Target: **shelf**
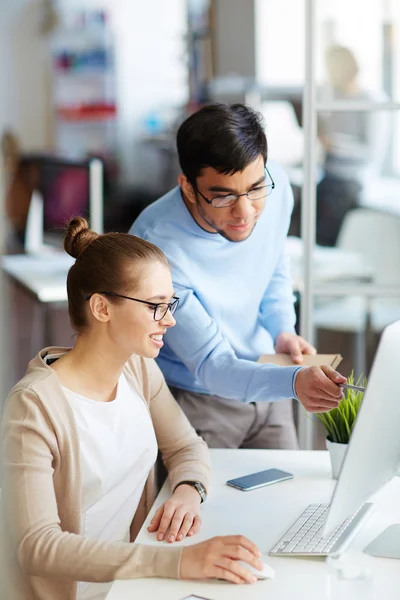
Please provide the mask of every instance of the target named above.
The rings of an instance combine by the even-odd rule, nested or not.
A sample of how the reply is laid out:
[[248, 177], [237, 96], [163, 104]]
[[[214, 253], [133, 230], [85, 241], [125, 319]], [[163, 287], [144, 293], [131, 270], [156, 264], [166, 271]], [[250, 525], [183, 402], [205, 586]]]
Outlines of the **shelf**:
[[77, 107], [56, 107], [56, 114], [58, 119], [65, 122], [104, 121], [112, 120], [116, 118], [117, 110], [115, 105], [109, 104], [111, 105], [98, 105], [100, 106], [92, 105], [81, 105]]

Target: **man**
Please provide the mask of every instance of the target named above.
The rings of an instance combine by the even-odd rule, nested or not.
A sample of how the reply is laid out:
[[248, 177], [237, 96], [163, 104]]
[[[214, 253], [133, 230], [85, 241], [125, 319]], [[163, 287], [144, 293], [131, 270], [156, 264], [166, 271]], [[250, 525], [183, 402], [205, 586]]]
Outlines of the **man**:
[[338, 384], [347, 380], [329, 367], [303, 369], [299, 366], [281, 367], [256, 362], [261, 354], [276, 352], [289, 353], [296, 364], [302, 362], [302, 353], [315, 353], [315, 349], [295, 333], [295, 317], [290, 277], [284, 249], [293, 203], [289, 181], [280, 167], [267, 161], [267, 141], [257, 113], [242, 105], [208, 105], [191, 116], [181, 126], [177, 135], [178, 154], [182, 171], [178, 178], [179, 186], [145, 209], [129, 231], [153, 242], [165, 252], [170, 262], [176, 295], [180, 297], [177, 324], [165, 337], [165, 344], [160, 355], [159, 364], [172, 391], [195, 428], [211, 447], [242, 448], [297, 448], [297, 440], [292, 411], [292, 397], [298, 398], [307, 410], [316, 412], [328, 410], [338, 405], [342, 394]]
[[[347, 212], [359, 206], [364, 187], [370, 185], [371, 179], [381, 175], [388, 149], [389, 131], [389, 115], [382, 111], [360, 112], [352, 110], [321, 113], [319, 119], [319, 137], [325, 151], [322, 179], [317, 186], [317, 244], [334, 246]], [[344, 101], [348, 103], [367, 102], [383, 102], [387, 99], [381, 91], [371, 92], [361, 86], [358, 78], [359, 68], [355, 55], [348, 47], [333, 45], [327, 48], [325, 59], [328, 82], [318, 91], [321, 102]]]

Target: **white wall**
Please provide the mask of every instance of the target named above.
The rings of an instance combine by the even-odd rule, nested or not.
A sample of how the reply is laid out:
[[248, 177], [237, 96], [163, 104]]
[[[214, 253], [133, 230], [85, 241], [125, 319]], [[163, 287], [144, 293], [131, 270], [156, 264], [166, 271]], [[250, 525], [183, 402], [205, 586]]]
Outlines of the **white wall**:
[[12, 128], [19, 135], [24, 149], [29, 151], [34, 149], [47, 147], [50, 142], [50, 126], [48, 84], [47, 77], [45, 40], [39, 35], [40, 9], [40, 0], [1, 0], [0, 5], [0, 135], [7, 128]]
[[[335, 42], [349, 47], [353, 50], [360, 65], [360, 82], [363, 87], [374, 90], [380, 89], [382, 64], [382, 22], [384, 11], [384, 3], [380, 0], [368, 0], [368, 11], [365, 10], [365, 0], [317, 0], [317, 42], [316, 65], [318, 83], [325, 81], [324, 56], [326, 40], [326, 27], [329, 23], [334, 32]], [[256, 0], [256, 39], [257, 75], [260, 81], [268, 85], [304, 85], [305, 0]], [[362, 27], [358, 26], [362, 19]]]
[[187, 31], [186, 4], [184, 0], [153, 0], [146, 2], [139, 0], [109, 0], [117, 35], [117, 49], [119, 90], [118, 97], [121, 146], [123, 150], [125, 173], [144, 185], [148, 184], [152, 174], [147, 172], [146, 163], [135, 146], [135, 142], [144, 129], [143, 119], [149, 111], [165, 106], [181, 106], [187, 102], [189, 94], [187, 64], [185, 56], [185, 44], [184, 37]]
[[[149, 112], [163, 106], [180, 106], [188, 100], [188, 80], [184, 38], [186, 30], [186, 0], [58, 0], [60, 8], [80, 7], [105, 8], [110, 16], [115, 32], [118, 90], [118, 137], [124, 176], [126, 180], [145, 185], [151, 175], [146, 170], [146, 163], [137, 148], [137, 142], [144, 129], [144, 117]], [[50, 84], [48, 77], [48, 62], [47, 41], [38, 34], [41, 11], [41, 0], [0, 0], [0, 134], [7, 127], [12, 127], [19, 135], [25, 150], [47, 148], [51, 142], [51, 126], [52, 120]]]
[[214, 18], [214, 35], [213, 33], [215, 76], [239, 75], [245, 77], [254, 78], [256, 74], [255, 69], [255, 0], [213, 0]]
[[184, 37], [187, 31], [186, 0], [82, 0], [59, 0], [60, 6], [69, 8], [73, 7], [104, 8], [108, 14], [115, 33], [115, 43], [117, 71], [118, 137], [124, 178], [136, 184], [148, 185], [154, 178], [154, 174], [147, 171], [147, 162], [142, 156], [137, 144], [144, 129], [144, 121], [146, 114], [161, 107], [168, 106], [182, 106], [188, 99], [189, 90]]
[[257, 79], [263, 84], [273, 86], [302, 86], [304, 82], [304, 0], [255, 0], [256, 46], [255, 52], [256, 60], [256, 71]]

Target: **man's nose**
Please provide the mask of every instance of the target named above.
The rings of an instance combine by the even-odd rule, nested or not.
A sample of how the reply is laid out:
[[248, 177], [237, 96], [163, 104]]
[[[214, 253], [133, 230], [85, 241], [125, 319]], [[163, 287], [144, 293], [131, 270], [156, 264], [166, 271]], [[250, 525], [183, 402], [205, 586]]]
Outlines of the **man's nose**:
[[239, 197], [239, 198], [232, 208], [232, 214], [235, 218], [245, 220], [249, 219], [253, 215], [254, 211], [254, 207], [252, 203], [248, 198], [247, 195], [244, 195]]

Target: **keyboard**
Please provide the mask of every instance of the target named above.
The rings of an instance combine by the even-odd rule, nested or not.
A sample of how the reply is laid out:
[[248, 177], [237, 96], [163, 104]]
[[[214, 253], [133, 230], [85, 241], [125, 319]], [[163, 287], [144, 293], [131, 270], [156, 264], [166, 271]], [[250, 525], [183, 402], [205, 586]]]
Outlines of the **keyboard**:
[[355, 536], [359, 529], [366, 519], [371, 513], [374, 507], [373, 503], [366, 503], [353, 515], [344, 521], [330, 534], [322, 539], [321, 534], [330, 504], [320, 504], [310, 504], [306, 509], [269, 552], [273, 556], [326, 556], [331, 553], [343, 551]]

